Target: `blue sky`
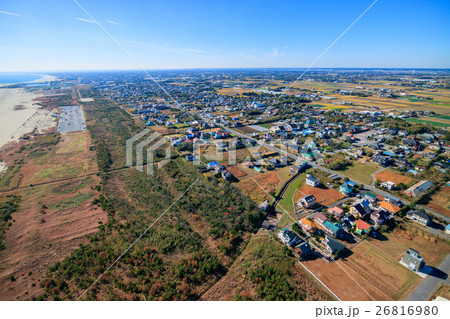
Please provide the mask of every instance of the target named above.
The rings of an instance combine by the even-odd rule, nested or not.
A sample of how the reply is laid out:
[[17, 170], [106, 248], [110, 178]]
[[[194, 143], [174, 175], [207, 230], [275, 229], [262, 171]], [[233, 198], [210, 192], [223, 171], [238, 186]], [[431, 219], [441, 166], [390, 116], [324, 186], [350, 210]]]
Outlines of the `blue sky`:
[[[198, 1], [78, 0], [81, 5], [110, 32], [136, 60], [149, 69], [183, 68], [298, 67], [308, 67], [374, 0], [256, 1]], [[72, 70], [135, 69], [139, 68], [96, 24], [89, 22], [89, 17], [71, 0], [2, 0], [0, 4], [0, 71], [47, 71]], [[401, 67], [450, 68], [450, 1], [379, 0], [313, 67]]]

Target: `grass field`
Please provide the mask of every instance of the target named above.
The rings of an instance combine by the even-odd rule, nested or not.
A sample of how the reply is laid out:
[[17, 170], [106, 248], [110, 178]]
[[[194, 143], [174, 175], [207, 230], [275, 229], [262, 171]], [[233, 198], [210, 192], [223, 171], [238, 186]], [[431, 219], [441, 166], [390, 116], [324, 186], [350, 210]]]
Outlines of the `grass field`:
[[357, 180], [366, 184], [370, 184], [372, 180], [371, 178], [371, 174], [378, 170], [380, 168], [375, 165], [365, 162], [367, 163], [362, 163], [354, 162], [352, 165], [348, 166], [343, 170], [339, 172], [348, 177]]
[[293, 201], [293, 197], [296, 192], [298, 188], [300, 188], [304, 185], [306, 176], [306, 172], [298, 176], [289, 186], [286, 190], [282, 198], [279, 202], [279, 206], [283, 208], [288, 212], [294, 217], [296, 217], [292, 214], [294, 213]]
[[450, 123], [441, 123], [436, 121], [432, 121], [431, 118], [427, 118], [427, 120], [422, 119], [410, 118], [411, 119], [406, 119], [407, 122], [423, 124], [430, 124], [437, 127], [442, 127], [446, 128], [450, 126]]

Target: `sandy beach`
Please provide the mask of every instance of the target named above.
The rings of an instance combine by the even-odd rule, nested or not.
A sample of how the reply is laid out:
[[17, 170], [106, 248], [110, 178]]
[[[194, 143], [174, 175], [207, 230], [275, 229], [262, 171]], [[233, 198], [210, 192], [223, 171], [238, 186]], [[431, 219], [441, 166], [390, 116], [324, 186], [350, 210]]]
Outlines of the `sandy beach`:
[[13, 141], [17, 141], [22, 135], [30, 132], [37, 128], [38, 133], [49, 128], [56, 126], [57, 119], [51, 116], [51, 112], [39, 109], [39, 105], [34, 105], [34, 99], [43, 96], [42, 94], [26, 91], [22, 88], [0, 88], [0, 148], [5, 144]]
[[[32, 81], [24, 82], [25, 83], [34, 84], [41, 83], [50, 82], [58, 80], [59, 79], [55, 76], [51, 75], [41, 75], [42, 77], [43, 78]], [[18, 84], [20, 83], [2, 83], [4, 84], [0, 84], [0, 88], [1, 88], [12, 85]]]

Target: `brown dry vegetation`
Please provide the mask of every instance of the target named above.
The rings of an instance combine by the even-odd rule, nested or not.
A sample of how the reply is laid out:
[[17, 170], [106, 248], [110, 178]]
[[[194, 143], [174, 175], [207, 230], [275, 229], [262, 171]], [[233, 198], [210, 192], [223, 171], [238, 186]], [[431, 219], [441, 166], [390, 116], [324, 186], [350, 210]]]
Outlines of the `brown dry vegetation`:
[[294, 198], [294, 202], [298, 201], [301, 198], [308, 195], [314, 195], [318, 203], [325, 206], [329, 205], [338, 201], [344, 197], [344, 195], [333, 189], [324, 187], [325, 186], [317, 187], [313, 187], [308, 185], [304, 185], [296, 191]]
[[[81, 179], [39, 186], [18, 191], [14, 193], [21, 196], [20, 208], [14, 215], [12, 224], [5, 233], [6, 249], [0, 253], [0, 263], [2, 267], [0, 271], [0, 300], [29, 299], [42, 293], [39, 283], [40, 277], [44, 274], [48, 267], [61, 260], [81, 243], [87, 243], [86, 236], [95, 233], [100, 222], [106, 222], [106, 213], [91, 204], [92, 199], [96, 192], [90, 188], [99, 182], [98, 177], [92, 176]], [[10, 276], [14, 276], [17, 280], [11, 281]], [[5, 200], [2, 196], [0, 200]]]
[[269, 172], [261, 173], [257, 175], [252, 178], [247, 178], [236, 185], [247, 195], [256, 202], [260, 202], [270, 197], [266, 194], [273, 194], [280, 188], [283, 181], [280, 179], [276, 171], [271, 171]]
[[394, 183], [396, 185], [400, 183], [407, 185], [412, 181], [413, 181], [413, 179], [407, 176], [401, 175], [401, 174], [391, 170], [388, 169], [383, 171], [376, 174], [375, 176], [376, 180], [378, 180], [381, 182], [385, 182], [390, 181]]
[[429, 202], [426, 206], [433, 210], [450, 217], [450, 186], [444, 185], [441, 189], [432, 196], [430, 201]]
[[238, 167], [236, 166], [228, 166], [226, 169], [234, 176], [237, 178], [241, 178], [248, 175], [246, 173]]

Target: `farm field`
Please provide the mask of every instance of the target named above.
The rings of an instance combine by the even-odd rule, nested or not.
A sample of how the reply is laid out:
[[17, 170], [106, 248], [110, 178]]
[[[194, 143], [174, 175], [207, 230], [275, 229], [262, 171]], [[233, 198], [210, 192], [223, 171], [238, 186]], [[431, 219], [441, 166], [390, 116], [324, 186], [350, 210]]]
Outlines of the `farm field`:
[[365, 162], [367, 163], [354, 162], [352, 165], [348, 166], [343, 170], [339, 171], [341, 173], [346, 176], [350, 178], [353, 178], [366, 184], [370, 184], [372, 181], [371, 174], [377, 171], [380, 168], [377, 166], [372, 164]]
[[234, 130], [236, 130], [244, 134], [251, 134], [256, 132], [260, 132], [259, 131], [255, 129], [248, 126], [242, 126], [244, 127], [239, 127]]
[[252, 90], [240, 88], [223, 88], [219, 90], [218, 89], [218, 94], [226, 95], [231, 96], [235, 96], [237, 95], [242, 96], [242, 94], [248, 92], [252, 92]]
[[[371, 300], [370, 295], [362, 288], [358, 284], [355, 280], [354, 280], [335, 262], [330, 263], [323, 259], [318, 258], [311, 260], [302, 260], [301, 263], [317, 276], [326, 286], [342, 300], [345, 301]], [[382, 292], [378, 292], [377, 296], [377, 291], [369, 292], [376, 300], [383, 300], [385, 296]]]
[[431, 209], [438, 212], [450, 217], [450, 186], [444, 185], [441, 189], [432, 196], [430, 201], [429, 202], [426, 206]]
[[381, 172], [380, 172], [375, 175], [376, 180], [378, 180], [381, 182], [385, 182], [390, 181], [394, 183], [396, 185], [400, 183], [402, 183], [406, 185], [411, 185], [416, 181], [412, 178], [408, 176], [405, 176], [395, 171], [390, 169], [387, 169]]
[[450, 251], [450, 244], [424, 234], [408, 225], [403, 224], [400, 228], [388, 233], [383, 233], [380, 238], [366, 240], [354, 247], [351, 253], [335, 262], [329, 263], [322, 259], [306, 260], [301, 262], [310, 270], [326, 285], [343, 300], [403, 300], [422, 279], [422, 278], [403, 266], [399, 262], [408, 248], [412, 248], [418, 250], [428, 266], [437, 266]]
[[423, 117], [425, 118], [412, 118], [406, 119], [407, 122], [425, 124], [430, 124], [437, 127], [441, 127], [446, 128], [450, 126], [450, 121], [443, 119], [438, 119], [427, 117]]
[[436, 267], [449, 252], [450, 254], [450, 244], [424, 233], [412, 226], [404, 223], [401, 223], [394, 231], [382, 234], [386, 237], [381, 240], [370, 240], [369, 244], [373, 247], [378, 249], [386, 254], [393, 259], [400, 260], [408, 248], [412, 248], [420, 252], [421, 256], [423, 257], [426, 264], [432, 267]]
[[400, 257], [390, 255], [383, 247], [376, 247], [370, 243], [373, 241], [365, 241], [353, 248], [353, 254], [341, 262], [345, 270], [360, 283], [374, 299], [379, 300], [377, 296], [382, 296], [382, 300], [401, 300], [405, 298], [413, 288], [421, 281], [421, 277], [399, 263]]

